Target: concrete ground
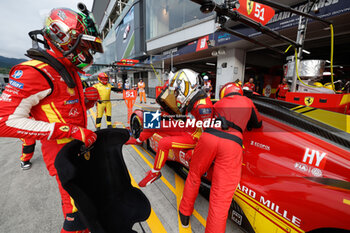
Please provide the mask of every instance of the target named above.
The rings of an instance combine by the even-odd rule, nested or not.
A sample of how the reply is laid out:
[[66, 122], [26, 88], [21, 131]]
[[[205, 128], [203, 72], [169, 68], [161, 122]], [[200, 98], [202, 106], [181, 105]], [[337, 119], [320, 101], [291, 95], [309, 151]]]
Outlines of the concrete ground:
[[[32, 161], [33, 165], [31, 169], [23, 172], [20, 167], [21, 143], [20, 139], [6, 138], [0, 138], [0, 233], [59, 233], [62, 226], [63, 219], [60, 202], [60, 197], [55, 178], [50, 177], [43, 161], [39, 142], [38, 141]], [[178, 216], [178, 206], [180, 202], [184, 184], [184, 180], [177, 175], [170, 167], [166, 166], [162, 170], [162, 178], [142, 190], [151, 202], [152, 210], [150, 218], [145, 222], [141, 223], [143, 229], [147, 232], [161, 233], [166, 232], [172, 233], [173, 232], [204, 232], [205, 220], [207, 216], [208, 208], [208, 201], [199, 194], [195, 206], [195, 211], [191, 218], [191, 227], [186, 229], [182, 228]], [[126, 145], [123, 149], [123, 155], [133, 181], [134, 187], [144, 177], [146, 172], [152, 168], [154, 160], [154, 155], [139, 146]], [[112, 104], [112, 120], [117, 128], [127, 126], [127, 110], [124, 101], [119, 101]], [[88, 128], [94, 130], [94, 120], [96, 109], [89, 110], [88, 119]], [[226, 232], [234, 232], [239, 233], [243, 232], [236, 227], [230, 220], [227, 221]], [[153, 100], [148, 100], [147, 104], [140, 104], [138, 99], [133, 109], [144, 107], [148, 108], [156, 106]], [[134, 229], [138, 232], [143, 232], [139, 224], [135, 224]], [[122, 98], [120, 94], [113, 93], [111, 99]], [[105, 123], [105, 119], [102, 120], [102, 128], [106, 127]]]

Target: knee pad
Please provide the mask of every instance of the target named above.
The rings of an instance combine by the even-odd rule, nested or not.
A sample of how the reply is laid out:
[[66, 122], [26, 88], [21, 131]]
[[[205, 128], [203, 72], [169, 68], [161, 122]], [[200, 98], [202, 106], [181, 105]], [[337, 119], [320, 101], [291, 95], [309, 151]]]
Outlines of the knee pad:
[[31, 145], [25, 146], [23, 146], [23, 151], [22, 152], [26, 154], [33, 153], [35, 149], [35, 144]]
[[97, 124], [101, 123], [102, 119], [103, 118], [96, 118], [96, 124]]

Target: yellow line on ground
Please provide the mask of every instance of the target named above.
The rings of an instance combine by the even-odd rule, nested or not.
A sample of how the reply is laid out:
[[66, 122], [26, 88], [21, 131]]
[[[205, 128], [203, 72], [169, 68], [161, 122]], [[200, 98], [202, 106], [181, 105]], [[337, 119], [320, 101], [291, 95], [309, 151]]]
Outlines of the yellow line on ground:
[[[151, 209], [151, 213], [149, 217], [146, 221], [152, 232], [156, 232], [165, 233], [167, 232], [159, 219], [155, 213], [152, 207]], [[139, 188], [139, 187], [130, 172], [129, 173], [131, 179], [131, 183], [134, 187]]]
[[[205, 227], [206, 227], [206, 221], [195, 209], [193, 212], [193, 216], [196, 217], [199, 222]], [[169, 188], [172, 192], [176, 195], [175, 189], [173, 187], [165, 178], [161, 177], [161, 179]], [[135, 146], [132, 146], [139, 154], [152, 169], [152, 166], [150, 162], [141, 154], [139, 152], [136, 148]], [[145, 153], [146, 152], [150, 157], [154, 158], [147, 150], [142, 147], [141, 147]], [[180, 196], [181, 197], [182, 195], [182, 191]], [[174, 175], [178, 176], [177, 174]]]
[[205, 227], [206, 227], [206, 221], [194, 208], [193, 214], [194, 218], [195, 216], [199, 222]]
[[[177, 209], [179, 209], [179, 207], [181, 200], [184, 187], [184, 182], [182, 178], [176, 174], [175, 175], [175, 188], [176, 186], [175, 192], [177, 203]], [[188, 228], [184, 228], [182, 227], [179, 215], [178, 213], [178, 221], [179, 229], [179, 233], [190, 233], [192, 232], [191, 227], [191, 221]]]
[[[145, 158], [143, 154], [133, 145], [132, 146], [132, 147], [140, 156], [146, 163], [150, 168], [153, 168], [153, 165], [149, 162], [147, 158]], [[175, 189], [163, 176], [160, 178], [173, 193], [175, 193]]]
[[154, 159], [154, 155], [153, 157], [147, 150], [142, 147], [141, 147], [143, 150], [145, 152], [152, 158]]

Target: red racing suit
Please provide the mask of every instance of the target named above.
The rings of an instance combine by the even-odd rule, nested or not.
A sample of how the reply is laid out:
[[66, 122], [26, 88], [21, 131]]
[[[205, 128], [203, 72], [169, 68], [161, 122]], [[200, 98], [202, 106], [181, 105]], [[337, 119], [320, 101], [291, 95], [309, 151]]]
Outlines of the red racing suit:
[[28, 139], [25, 139], [21, 138], [22, 142], [22, 154], [20, 158], [21, 161], [26, 162], [31, 160], [34, 154], [35, 147], [36, 143], [36, 140], [27, 138]]
[[205, 129], [195, 149], [191, 160], [189, 173], [185, 185], [182, 198], [179, 209], [182, 214], [189, 216], [192, 214], [196, 197], [197, 197], [202, 175], [207, 171], [215, 159], [210, 193], [209, 208], [205, 233], [221, 233], [225, 232], [227, 215], [236, 188], [240, 180], [241, 173], [242, 151], [242, 141], [243, 139], [242, 132], [246, 127], [248, 123], [253, 127], [260, 127], [261, 123], [260, 116], [253, 103], [249, 98], [237, 95], [226, 97], [214, 104], [214, 113], [222, 119], [222, 125], [229, 125], [227, 130], [211, 128]]
[[277, 89], [276, 92], [276, 98], [280, 100], [285, 100], [287, 92], [289, 91], [289, 87], [288, 84], [279, 84]]
[[[146, 130], [142, 132], [137, 140], [139, 143], [151, 137], [155, 133], [160, 132], [164, 132], [167, 136], [163, 137], [158, 143], [158, 150], [157, 150], [153, 169], [159, 171], [164, 165], [168, 157], [169, 150], [177, 148], [180, 149], [191, 149], [195, 148], [197, 142], [202, 132], [203, 131], [199, 128], [194, 127], [189, 129], [179, 128], [172, 128], [160, 130]], [[191, 108], [190, 114], [197, 120], [204, 120], [213, 118], [213, 106], [211, 101], [209, 97], [206, 97], [195, 102], [192, 109]]]
[[[50, 51], [46, 51], [64, 65], [76, 84], [74, 88], [69, 88], [61, 76], [54, 68], [47, 64], [37, 60], [31, 60], [17, 65], [10, 70], [9, 82], [4, 91], [0, 99], [0, 137], [14, 137], [28, 139], [41, 140], [43, 159], [51, 176], [56, 176], [57, 172], [54, 166], [54, 162], [57, 154], [64, 145], [72, 140], [64, 135], [57, 133], [56, 124], [62, 123], [87, 128], [87, 121], [86, 108], [84, 102], [84, 98], [83, 87], [75, 66], [61, 54], [57, 55]], [[61, 232], [87, 232], [87, 228], [78, 221], [77, 212], [74, 202], [66, 191], [62, 188], [57, 176], [57, 178], [62, 200], [62, 206], [65, 219], [64, 227]], [[67, 128], [59, 127], [62, 132]], [[32, 119], [28, 119], [29, 115], [31, 115]]]
[[253, 83], [247, 82], [243, 85], [243, 87], [247, 87], [250, 89], [248, 90], [255, 91], [255, 84]]

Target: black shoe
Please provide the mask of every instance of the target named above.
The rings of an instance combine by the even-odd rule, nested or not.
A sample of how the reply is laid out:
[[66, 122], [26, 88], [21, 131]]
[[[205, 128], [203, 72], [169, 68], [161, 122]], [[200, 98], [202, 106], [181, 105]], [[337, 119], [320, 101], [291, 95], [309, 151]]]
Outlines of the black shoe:
[[141, 101], [140, 103], [142, 104], [144, 102]]
[[21, 166], [22, 170], [29, 170], [31, 168], [32, 164], [30, 161], [21, 161]]
[[187, 216], [183, 215], [179, 210], [179, 213], [181, 224], [183, 228], [188, 228], [189, 226], [189, 224], [190, 216]]
[[108, 125], [107, 128], [113, 128], [113, 126], [112, 125]]

